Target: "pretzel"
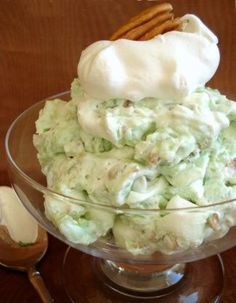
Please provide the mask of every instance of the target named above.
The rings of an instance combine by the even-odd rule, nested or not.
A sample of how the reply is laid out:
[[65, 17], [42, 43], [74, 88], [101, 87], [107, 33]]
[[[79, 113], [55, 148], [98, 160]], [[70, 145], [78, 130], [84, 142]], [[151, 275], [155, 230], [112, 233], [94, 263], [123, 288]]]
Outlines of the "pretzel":
[[179, 18], [175, 18], [172, 12], [173, 8], [171, 4], [167, 3], [162, 3], [151, 7], [143, 11], [136, 16], [130, 19], [127, 23], [122, 26], [111, 35], [110, 40], [114, 40], [122, 38], [126, 39], [135, 40], [148, 40], [159, 34], [161, 34], [172, 30], [176, 30], [180, 28], [181, 22]]
[[137, 40], [147, 40], [151, 39], [157, 35], [159, 34], [166, 33], [166, 32], [179, 29], [182, 22], [181, 22], [180, 18], [176, 18], [172, 20], [168, 20], [158, 26], [157, 26], [150, 31], [148, 31], [142, 36]]
[[161, 25], [162, 23], [167, 21], [173, 19], [173, 14], [169, 12], [165, 13], [160, 15], [158, 15], [146, 23], [143, 24], [129, 31], [122, 36], [123, 39], [138, 40], [139, 40], [140, 37], [144, 36], [150, 31]]

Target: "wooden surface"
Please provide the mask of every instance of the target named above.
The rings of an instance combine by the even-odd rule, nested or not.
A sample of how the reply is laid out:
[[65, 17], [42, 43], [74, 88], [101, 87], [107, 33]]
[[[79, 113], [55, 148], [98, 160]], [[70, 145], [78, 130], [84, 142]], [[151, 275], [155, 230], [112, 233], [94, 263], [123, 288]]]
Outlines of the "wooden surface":
[[[152, 5], [154, 1], [119, 0], [121, 1], [101, 0], [1, 0], [0, 5], [0, 102], [1, 107], [0, 114], [0, 185], [8, 184], [7, 168], [3, 142], [7, 129], [14, 118], [30, 105], [43, 98], [69, 89], [71, 82], [76, 75], [76, 68], [81, 50], [95, 40], [104, 39], [110, 35], [112, 31], [129, 17], [146, 7]], [[172, 0], [176, 15], [180, 16], [188, 12], [194, 13], [200, 16], [204, 21], [219, 37], [219, 45], [221, 53], [221, 64], [214, 78], [210, 84], [231, 96], [236, 95], [236, 82], [234, 74], [236, 70], [236, 40], [235, 33], [236, 23], [235, 0]], [[0, 268], [0, 303], [40, 302], [24, 274], [13, 272]], [[51, 237], [48, 254], [39, 266], [47, 283], [57, 302], [68, 302], [61, 284], [60, 270], [63, 256], [66, 246]], [[226, 280], [223, 303], [236, 303], [236, 290], [235, 286], [236, 276], [236, 248], [223, 253], [226, 270]]]

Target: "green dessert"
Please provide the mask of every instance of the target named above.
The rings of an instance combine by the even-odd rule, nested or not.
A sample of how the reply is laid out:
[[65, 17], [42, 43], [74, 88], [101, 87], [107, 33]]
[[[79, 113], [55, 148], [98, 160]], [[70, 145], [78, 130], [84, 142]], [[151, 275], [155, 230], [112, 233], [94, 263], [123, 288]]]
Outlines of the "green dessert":
[[[68, 198], [57, 198], [49, 194], [45, 196], [45, 210], [47, 218], [52, 221], [66, 238], [73, 242], [88, 245], [107, 235], [113, 236], [116, 244], [134, 254], [149, 254], [155, 251], [169, 254], [201, 245], [203, 241], [223, 236], [232, 225], [236, 225], [235, 206], [231, 204], [198, 210], [199, 206], [205, 206], [236, 197], [236, 171], [234, 163], [236, 156], [236, 144], [234, 138], [236, 134], [236, 104], [216, 90], [206, 87], [201, 73], [209, 67], [208, 81], [218, 66], [218, 51], [216, 39], [198, 19], [187, 15], [190, 21], [202, 30], [194, 32], [173, 32], [158, 36], [150, 42], [134, 42], [122, 39], [114, 42], [100, 41], [91, 46], [81, 55], [79, 78], [73, 81], [71, 89], [71, 100], [67, 102], [58, 99], [47, 101], [39, 116], [33, 141], [38, 153], [38, 158], [47, 180], [48, 188]], [[171, 58], [163, 52], [159, 56], [167, 56], [168, 62], [167, 74], [161, 76], [170, 84], [168, 87], [158, 80], [162, 90], [160, 95], [153, 96], [153, 90], [148, 94], [145, 82], [147, 76], [150, 83], [155, 74], [149, 63], [156, 60], [152, 51], [158, 43], [177, 41]], [[189, 39], [204, 45], [197, 52], [201, 58], [193, 64], [200, 79], [194, 74], [185, 79], [186, 63], [179, 55], [179, 48], [188, 47], [194, 60], [196, 53], [189, 45]], [[135, 52], [136, 47], [148, 47], [151, 51], [151, 58], [139, 58], [144, 65], [137, 63], [137, 75], [133, 74], [136, 70], [132, 68], [130, 73], [129, 67], [135, 65], [130, 56], [128, 63], [118, 55], [124, 47]], [[215, 55], [214, 59], [210, 59], [207, 52], [209, 48]], [[114, 59], [115, 68], [107, 64], [111, 58]], [[176, 88], [179, 92], [178, 99], [172, 96]], [[97, 88], [97, 96], [105, 95], [104, 99], [93, 97]], [[150, 74], [142, 67], [149, 65]], [[198, 62], [203, 62], [203, 67], [198, 67]], [[157, 66], [162, 64], [157, 57]], [[114, 90], [114, 98], [109, 97]], [[184, 212], [183, 208], [193, 208]], [[147, 214], [145, 210], [155, 210]], [[131, 97], [127, 100], [126, 91]], [[138, 99], [144, 94], [148, 96]], [[123, 69], [127, 67], [126, 75]]]

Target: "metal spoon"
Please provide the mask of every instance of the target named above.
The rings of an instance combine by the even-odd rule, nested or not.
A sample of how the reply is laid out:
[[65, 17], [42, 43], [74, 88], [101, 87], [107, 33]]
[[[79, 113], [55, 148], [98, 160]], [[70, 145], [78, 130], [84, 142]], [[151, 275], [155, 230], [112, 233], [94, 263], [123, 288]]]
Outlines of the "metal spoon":
[[41, 298], [43, 303], [49, 303], [54, 302], [49, 292], [46, 287], [42, 278], [40, 274], [35, 267], [36, 263], [39, 262], [44, 255], [47, 249], [48, 245], [48, 239], [46, 231], [39, 227], [37, 241], [33, 244], [24, 246], [23, 244], [21, 245], [15, 242], [11, 239], [5, 226], [0, 225], [0, 265], [13, 269], [27, 272], [30, 281]]

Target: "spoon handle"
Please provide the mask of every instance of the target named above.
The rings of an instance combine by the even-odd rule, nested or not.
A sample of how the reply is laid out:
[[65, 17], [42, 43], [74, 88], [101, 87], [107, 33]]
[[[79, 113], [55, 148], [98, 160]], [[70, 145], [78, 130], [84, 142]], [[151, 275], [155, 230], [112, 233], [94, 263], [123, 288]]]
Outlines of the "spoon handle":
[[31, 267], [27, 270], [28, 274], [28, 277], [30, 281], [39, 295], [43, 303], [50, 303], [54, 302], [54, 301], [49, 292], [40, 274], [36, 269], [35, 267]]

